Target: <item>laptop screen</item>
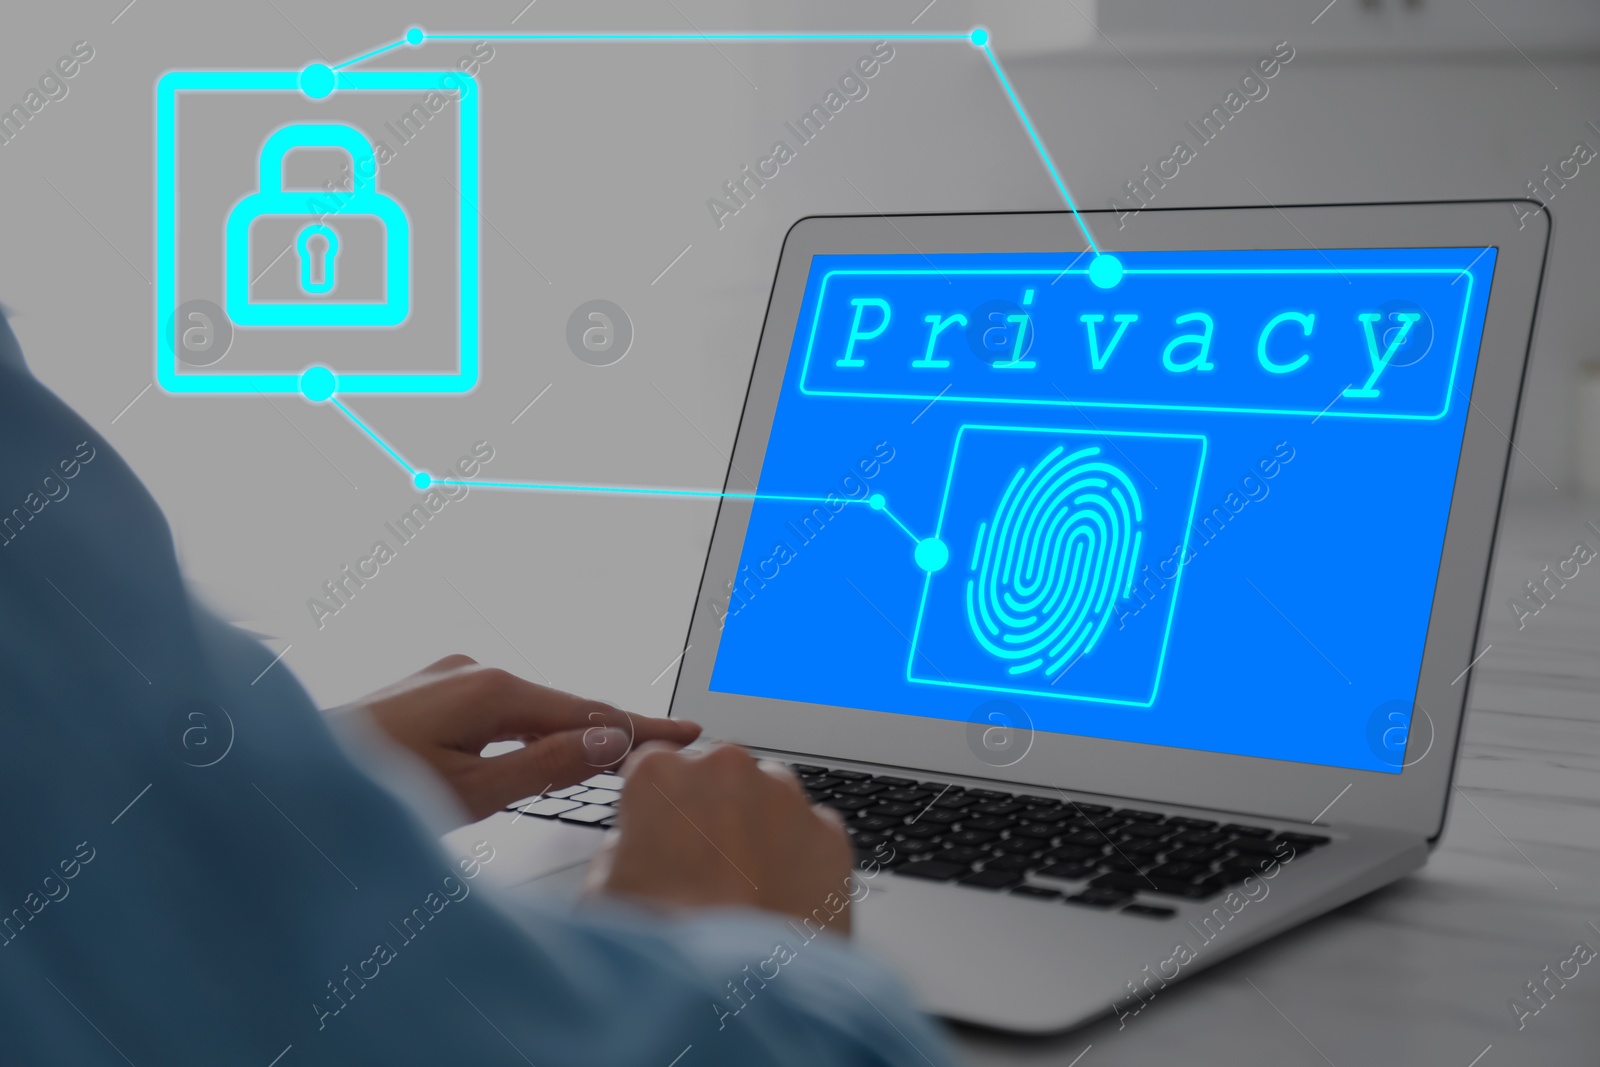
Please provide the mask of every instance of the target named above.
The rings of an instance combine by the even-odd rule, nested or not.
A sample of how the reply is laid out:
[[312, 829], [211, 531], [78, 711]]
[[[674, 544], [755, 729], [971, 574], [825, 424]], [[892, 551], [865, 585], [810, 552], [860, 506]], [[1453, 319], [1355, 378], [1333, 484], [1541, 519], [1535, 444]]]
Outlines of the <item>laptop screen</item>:
[[719, 598], [722, 634], [710, 681], [712, 691], [971, 722], [1026, 723], [1036, 730], [1392, 773], [1402, 768], [1496, 252], [1473, 247], [1119, 253], [1120, 271], [1069, 253], [814, 256], [737, 570]]

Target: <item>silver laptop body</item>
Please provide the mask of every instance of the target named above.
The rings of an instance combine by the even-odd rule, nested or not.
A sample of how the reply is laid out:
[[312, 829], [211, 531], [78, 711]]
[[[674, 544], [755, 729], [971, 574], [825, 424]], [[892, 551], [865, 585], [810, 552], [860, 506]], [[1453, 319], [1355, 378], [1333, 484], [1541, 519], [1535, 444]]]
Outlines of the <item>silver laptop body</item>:
[[[1127, 270], [1108, 288], [1086, 277], [1095, 257], [1071, 213], [819, 217], [799, 221], [786, 238], [670, 713], [802, 770], [812, 794], [858, 824], [857, 940], [902, 974], [933, 1013], [1018, 1033], [1059, 1031], [1108, 1013], [1133, 1013], [1168, 984], [1418, 869], [1443, 829], [1548, 241], [1548, 215], [1527, 202], [1476, 202], [1147, 210], [1120, 228], [1113, 212], [1084, 212], [1084, 222]], [[1077, 612], [1101, 628], [1094, 640], [1063, 636], [1031, 661], [1004, 644], [1007, 605], [1026, 615], [1026, 583], [995, 597], [996, 624], [982, 604], [1002, 522], [1023, 522], [1019, 501], [1071, 459], [1108, 500], [1144, 495], [1121, 545], [1153, 562], [1173, 588], [1105, 563], [1111, 609]], [[515, 859], [496, 874], [544, 893], [570, 891], [598, 840], [610, 778], [596, 778], [600, 792], [562, 791], [454, 835], [496, 838]], [[851, 482], [795, 484], [813, 452], [854, 432], [863, 448]], [[749, 543], [787, 506], [792, 557]], [[1255, 435], [1263, 442], [1261, 464], [1218, 466]], [[1080, 493], [1037, 521], [1063, 524], [1092, 504]], [[1364, 674], [1383, 669], [1391, 700], [1372, 700]], [[1191, 540], [1167, 554], [1186, 497]], [[862, 699], [792, 700], [791, 694], [856, 692]], [[944, 471], [937, 514], [929, 471]], [[1300, 529], [1307, 553], [1280, 547]]]

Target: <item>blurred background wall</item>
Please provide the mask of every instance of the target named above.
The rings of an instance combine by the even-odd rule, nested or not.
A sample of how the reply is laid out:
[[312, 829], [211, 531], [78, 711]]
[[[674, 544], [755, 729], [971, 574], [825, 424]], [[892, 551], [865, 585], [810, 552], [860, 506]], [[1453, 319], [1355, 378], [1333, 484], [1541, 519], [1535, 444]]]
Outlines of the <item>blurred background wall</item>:
[[[153, 84], [169, 68], [287, 68], [350, 57], [393, 39], [413, 23], [437, 32], [792, 29], [915, 32], [990, 26], [1013, 79], [1080, 203], [1102, 209], [1154, 165], [1280, 41], [1294, 57], [1152, 201], [1162, 206], [1518, 196], [1551, 175], [1557, 230], [1512, 477], [1518, 500], [1576, 491], [1582, 366], [1599, 358], [1600, 162], [1575, 164], [1576, 145], [1600, 147], [1600, 7], [1580, 0], [1189, 0], [934, 0], [828, 2], [473, 0], [445, 5], [275, 0], [241, 7], [187, 0], [116, 0], [9, 11], [0, 44], [0, 103], [20, 98], [80, 40], [95, 54], [19, 136], [0, 146], [0, 295], [38, 373], [112, 440], [166, 507], [189, 574], [219, 611], [260, 631], [325, 704], [340, 703], [451, 650], [649, 712], [665, 710], [715, 509], [709, 502], [475, 492], [448, 508], [336, 616], [318, 621], [307, 604], [416, 500], [399, 471], [333, 411], [292, 398], [178, 398], [147, 387], [151, 381]], [[418, 464], [438, 471], [485, 440], [495, 453], [483, 476], [619, 484], [721, 486], [783, 233], [808, 213], [1059, 208], [1060, 202], [981, 57], [962, 43], [901, 43], [857, 99], [738, 213], [718, 220], [707, 205], [872, 47], [871, 42], [786, 45], [695, 42], [667, 45], [496, 42], [480, 73], [484, 114], [484, 384], [469, 397], [352, 399], [352, 406]], [[565, 342], [569, 314], [596, 297], [624, 307], [636, 334], [626, 358], [606, 368], [579, 361]], [[465, 50], [455, 41], [392, 53], [377, 66], [447, 65]], [[1116, 221], [1104, 222], [1101, 240], [1115, 249]]]

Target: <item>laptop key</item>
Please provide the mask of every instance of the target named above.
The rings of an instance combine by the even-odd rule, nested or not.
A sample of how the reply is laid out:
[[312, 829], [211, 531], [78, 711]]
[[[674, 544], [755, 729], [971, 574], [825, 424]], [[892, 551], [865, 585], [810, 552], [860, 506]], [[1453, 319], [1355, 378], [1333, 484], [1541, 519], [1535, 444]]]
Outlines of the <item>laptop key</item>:
[[915, 804], [896, 802], [880, 802], [865, 810], [869, 814], [895, 818], [897, 821], [916, 813], [920, 810]]
[[1006, 854], [1024, 856], [1036, 856], [1048, 845], [1048, 841], [1042, 841], [1036, 838], [1017, 838], [1013, 837], [996, 842], [993, 847], [997, 850]]
[[879, 784], [892, 788], [906, 788], [914, 786], [918, 784], [913, 780], [899, 777], [881, 776], [874, 776], [873, 781]]
[[1271, 857], [1277, 857], [1279, 853], [1279, 845], [1273, 842], [1250, 838], [1242, 838], [1230, 843], [1226, 847], [1238, 853], [1254, 856]]
[[1212, 894], [1209, 887], [1142, 875], [1116, 872], [1101, 875], [1090, 882], [1091, 887], [1113, 889], [1131, 893], [1143, 892], [1197, 899]]
[[974, 810], [986, 815], [1001, 816], [1008, 815], [1023, 810], [1023, 805], [1010, 800], [990, 801], [978, 804]]
[[1286, 842], [1296, 847], [1313, 848], [1329, 844], [1331, 839], [1325, 836], [1305, 834], [1290, 832], [1285, 832], [1278, 835], [1277, 840], [1281, 842]]
[[1024, 896], [1044, 900], [1056, 900], [1062, 897], [1063, 893], [1059, 890], [1025, 884], [1016, 886], [1011, 891], [1012, 895]]
[[1087, 816], [1101, 816], [1111, 814], [1113, 810], [1110, 806], [1074, 801], [1069, 801], [1068, 806], [1077, 812]]
[[826, 772], [834, 777], [854, 782], [868, 781], [871, 776], [865, 773], [856, 771], [834, 769], [830, 769]]
[[897, 874], [937, 881], [948, 881], [968, 873], [970, 868], [965, 865], [935, 859], [911, 862], [895, 869]]
[[1175, 909], [1168, 907], [1134, 903], [1124, 907], [1120, 910], [1126, 914], [1134, 914], [1152, 918], [1170, 918], [1176, 914]]
[[1196, 819], [1182, 816], [1171, 816], [1166, 820], [1169, 825], [1182, 827], [1186, 829], [1198, 831], [1211, 830], [1218, 826], [1217, 822], [1213, 820]]
[[1210, 846], [1217, 845], [1229, 840], [1229, 834], [1212, 831], [1193, 831], [1181, 834], [1174, 839], [1176, 843], [1195, 846]]
[[557, 817], [560, 820], [581, 823], [596, 823], [610, 818], [616, 814], [615, 810], [607, 806], [599, 805], [588, 805], [560, 813]]
[[1075, 863], [1092, 859], [1098, 859], [1102, 852], [1101, 848], [1077, 845], [1062, 845], [1046, 853], [1046, 858], [1061, 862]]
[[572, 801], [558, 798], [547, 797], [534, 803], [522, 805], [519, 810], [526, 814], [549, 818], [553, 818], [564, 812], [572, 810], [582, 806]]
[[960, 879], [960, 884], [973, 887], [993, 890], [1010, 888], [1021, 883], [1024, 878], [1020, 873], [1002, 870], [986, 869]]
[[1012, 826], [1010, 832], [1013, 837], [1030, 837], [1043, 839], [1048, 841], [1062, 831], [1055, 825], [1032, 822], [1026, 822]]
[[1121, 809], [1113, 813], [1117, 816], [1138, 822], [1162, 822], [1165, 818], [1161, 813], [1132, 809]]
[[626, 781], [621, 777], [613, 774], [601, 773], [587, 779], [581, 784], [590, 788], [614, 790], [620, 792]]
[[994, 801], [1009, 800], [1013, 798], [1011, 794], [985, 789], [970, 789], [966, 791], [966, 795], [977, 800], [986, 801]]
[[978, 798], [962, 794], [953, 795], [948, 793], [933, 803], [935, 808], [950, 810], [957, 810], [965, 808], [978, 802]]
[[926, 823], [942, 826], [948, 826], [962, 821], [962, 817], [959, 812], [935, 808], [925, 810], [911, 821], [915, 824]]
[[1064, 898], [1067, 903], [1093, 907], [1108, 908], [1126, 903], [1132, 898], [1132, 894], [1115, 890], [1091, 888], [1075, 895]]
[[1040, 865], [1040, 861], [1026, 856], [1016, 855], [1006, 855], [984, 860], [984, 870], [999, 870], [1019, 872], [1026, 872]]
[[992, 831], [967, 829], [949, 834], [947, 838], [952, 844], [960, 846], [977, 846], [987, 844], [998, 839], [998, 834]]
[[612, 790], [593, 788], [580, 793], [574, 794], [568, 799], [581, 803], [601, 805], [610, 805], [620, 798], [620, 793]]
[[892, 788], [881, 794], [882, 798], [891, 801], [913, 803], [924, 806], [933, 799], [934, 794], [928, 791], [915, 788]]
[[1167, 855], [1168, 861], [1204, 864], [1208, 865], [1224, 857], [1225, 852], [1220, 849], [1195, 846], [1186, 846], [1172, 850]]
[[971, 829], [997, 832], [1009, 828], [1012, 824], [1012, 820], [1002, 816], [979, 815], [965, 817], [961, 822], [963, 829]]
[[1037, 877], [1044, 877], [1072, 881], [1083, 881], [1092, 877], [1098, 872], [1098, 867], [1092, 864], [1081, 864], [1061, 862], [1040, 868], [1034, 872]]
[[813, 775], [826, 773], [826, 768], [814, 765], [796, 763], [788, 765], [798, 774], [803, 775]]
[[1221, 827], [1222, 832], [1230, 833], [1240, 837], [1261, 838], [1267, 838], [1272, 836], [1272, 831], [1266, 828], [1237, 824], [1228, 824]]
[[1166, 836], [1169, 832], [1168, 828], [1162, 825], [1145, 822], [1136, 822], [1118, 831], [1118, 835], [1124, 839], [1158, 839]]
[[839, 796], [835, 795], [824, 798], [821, 802], [841, 812], [851, 813], [872, 806], [875, 802], [871, 797]]
[[901, 819], [886, 816], [861, 813], [849, 824], [854, 828], [876, 833], [889, 830], [901, 825]]
[[884, 791], [887, 787], [871, 782], [847, 781], [846, 783], [835, 788], [834, 792], [841, 795], [864, 796], [870, 796]]
[[990, 854], [982, 849], [965, 846], [947, 847], [935, 854], [934, 858], [943, 862], [956, 863], [968, 867], [972, 864], [989, 858]]
[[1212, 874], [1209, 864], [1178, 862], [1168, 862], [1155, 866], [1148, 872], [1152, 878], [1163, 878], [1176, 881], [1193, 883]]
[[897, 836], [902, 839], [920, 841], [929, 841], [938, 839], [947, 833], [947, 828], [938, 824], [918, 822], [919, 823], [903, 827], [897, 831]]

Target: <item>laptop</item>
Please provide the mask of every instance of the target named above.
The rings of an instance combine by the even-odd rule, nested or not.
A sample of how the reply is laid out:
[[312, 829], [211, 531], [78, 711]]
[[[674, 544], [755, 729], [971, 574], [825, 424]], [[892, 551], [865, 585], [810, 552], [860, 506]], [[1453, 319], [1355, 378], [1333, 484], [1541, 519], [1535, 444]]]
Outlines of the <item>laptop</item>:
[[[841, 812], [858, 852], [856, 939], [904, 976], [927, 1009], [956, 1021], [1035, 1034], [1137, 1012], [1166, 986], [1420, 868], [1444, 826], [1548, 240], [1548, 216], [1526, 201], [1147, 210], [1123, 229], [1113, 213], [964, 214], [804, 218], [785, 239], [670, 712], [797, 770], [813, 800]], [[561, 869], [570, 885], [610, 819], [620, 779], [605, 774], [495, 817], [520, 857], [500, 873], [518, 880]]]

